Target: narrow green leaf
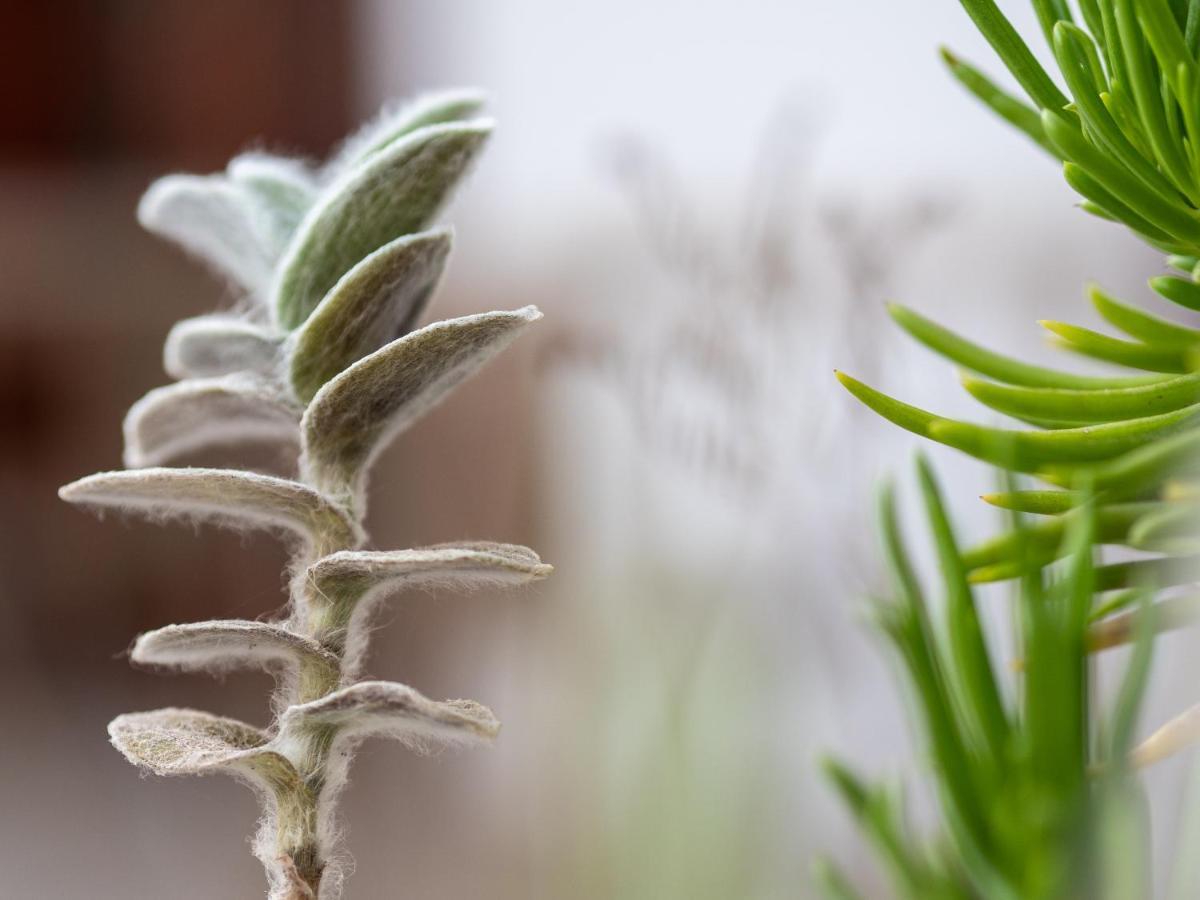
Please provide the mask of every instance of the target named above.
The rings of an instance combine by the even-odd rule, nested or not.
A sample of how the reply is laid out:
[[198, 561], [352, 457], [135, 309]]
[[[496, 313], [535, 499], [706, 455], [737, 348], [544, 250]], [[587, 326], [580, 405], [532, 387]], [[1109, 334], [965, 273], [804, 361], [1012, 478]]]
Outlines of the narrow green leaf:
[[1175, 411], [1136, 419], [1048, 431], [1024, 431], [1004, 430], [941, 418], [927, 424], [927, 436], [931, 439], [955, 448], [993, 465], [1007, 466], [1016, 471], [1040, 474], [1056, 465], [1105, 461], [1194, 426], [1200, 419], [1200, 404]]
[[1063, 421], [1072, 421], [1078, 425], [1118, 421], [1169, 412], [1200, 403], [1200, 375], [1190, 374], [1156, 384], [1122, 389], [1072, 390], [1018, 387], [962, 376], [961, 381], [971, 395], [990, 408], [1009, 415], [1053, 418]]
[[1176, 240], [1158, 226], [1151, 223], [1115, 197], [1083, 168], [1075, 163], [1068, 161], [1063, 164], [1063, 175], [1068, 184], [1086, 199], [1082, 205], [1084, 209], [1092, 214], [1111, 222], [1123, 224], [1152, 245], [1167, 253], [1176, 253], [1188, 250], [1190, 246]]
[[[963, 563], [969, 571], [987, 567], [1019, 563], [1023, 554], [1039, 566], [1059, 558], [1069, 549], [1063, 544], [1069, 523], [1084, 513], [1079, 507], [1069, 512], [1003, 533], [963, 552]], [[1146, 513], [1161, 508], [1161, 504], [1146, 502], [1105, 505], [1096, 510], [1096, 540], [1100, 543], [1123, 542], [1132, 526]]]
[[1167, 202], [1177, 202], [1179, 193], [1139, 152], [1124, 135], [1101, 100], [1100, 94], [1105, 88], [1099, 57], [1089, 36], [1075, 25], [1060, 21], [1054, 28], [1053, 46], [1061, 68], [1073, 95], [1076, 107], [1099, 144], [1147, 187]]
[[958, 549], [936, 480], [927, 462], [918, 457], [918, 477], [937, 551], [945, 590], [949, 644], [957, 676], [956, 681], [963, 686], [964, 711], [971, 718], [973, 730], [984, 740], [992, 757], [998, 759], [1004, 755], [1010, 727], [976, 610], [974, 597], [967, 579], [967, 570]]
[[984, 501], [999, 508], [1036, 515], [1058, 515], [1069, 511], [1079, 504], [1081, 495], [1077, 492], [1060, 490], [1024, 490], [987, 494], [980, 496]]
[[1134, 10], [1129, 0], [1121, 0], [1115, 4], [1115, 16], [1122, 38], [1125, 66], [1140, 120], [1147, 138], [1158, 160], [1178, 188], [1195, 201], [1194, 181], [1186, 159], [1179, 146], [1179, 141], [1171, 132], [1161, 101], [1161, 83], [1150, 59], [1139, 28], [1134, 20]]
[[1165, 77], [1178, 98], [1183, 95], [1183, 74], [1192, 75], [1196, 66], [1190, 54], [1179, 26], [1165, 0], [1137, 0], [1137, 14], [1145, 35], [1152, 48]]
[[1042, 320], [1040, 324], [1059, 339], [1055, 342], [1058, 346], [1089, 357], [1133, 368], [1170, 374], [1182, 374], [1188, 371], [1187, 350], [1174, 346], [1151, 345], [1120, 340], [1082, 327], [1054, 321]]
[[827, 758], [822, 761], [823, 771], [872, 843], [877, 847], [901, 893], [907, 897], [925, 897], [930, 889], [930, 877], [925, 862], [909, 843], [906, 829], [881, 791], [870, 788], [845, 766], [834, 760]]
[[1200, 311], [1200, 286], [1193, 281], [1171, 276], [1157, 276], [1149, 280], [1149, 286], [1161, 296], [1179, 305], [1191, 310]]
[[[1200, 429], [1191, 429], [1157, 440], [1096, 468], [1094, 475], [1096, 487], [1124, 497], [1136, 496], [1163, 482], [1167, 477], [1200, 473]], [[1047, 475], [1061, 474], [1048, 469]]]
[[[1190, 277], [1200, 264], [1200, 259], [1194, 256], [1182, 255], [1170, 255], [1166, 261], [1169, 266], [1185, 273]], [[1200, 0], [1196, 1], [1200, 4]]]
[[1133, 742], [1137, 719], [1148, 682], [1153, 649], [1153, 638], [1156, 632], [1155, 621], [1155, 608], [1151, 605], [1151, 592], [1143, 592], [1138, 611], [1134, 620], [1133, 637], [1133, 653], [1129, 660], [1119, 689], [1112, 716], [1112, 735], [1108, 750], [1106, 762], [1119, 768], [1125, 768]]
[[1004, 468], [1038, 474], [1052, 465], [1105, 461], [1200, 422], [1200, 404], [1171, 412], [1136, 419], [1049, 431], [1025, 431], [1000, 429], [944, 418], [896, 400], [842, 373], [837, 373], [839, 380], [860, 401], [891, 422], [918, 435], [951, 446], [979, 459]]
[[958, 58], [948, 49], [942, 48], [940, 52], [943, 60], [956, 80], [979, 100], [1041, 147], [1056, 159], [1061, 159], [1061, 155], [1045, 136], [1038, 111], [1005, 91], [974, 67]]
[[1122, 303], [1103, 292], [1096, 285], [1090, 285], [1088, 294], [1098, 312], [1109, 322], [1132, 336], [1148, 343], [1189, 347], [1200, 343], [1200, 330], [1183, 326], [1147, 313], [1135, 307]]
[[1042, 115], [1044, 129], [1049, 139], [1066, 158], [1078, 164], [1106, 190], [1141, 217], [1176, 240], [1195, 244], [1200, 243], [1200, 222], [1195, 213], [1181, 203], [1167, 200], [1145, 185], [1142, 181], [1088, 142], [1077, 128], [1056, 112], [1045, 111]]
[[992, 0], [960, 0], [963, 7], [1018, 82], [1038, 107], [1061, 110], [1069, 101], [1049, 77], [1015, 29]]
[[972, 343], [900, 304], [889, 303], [887, 309], [893, 320], [917, 340], [937, 353], [962, 366], [978, 373], [1010, 384], [1037, 387], [1078, 389], [1121, 388], [1160, 382], [1166, 380], [1162, 375], [1133, 376], [1120, 378], [1078, 375], [1027, 364], [992, 352]]

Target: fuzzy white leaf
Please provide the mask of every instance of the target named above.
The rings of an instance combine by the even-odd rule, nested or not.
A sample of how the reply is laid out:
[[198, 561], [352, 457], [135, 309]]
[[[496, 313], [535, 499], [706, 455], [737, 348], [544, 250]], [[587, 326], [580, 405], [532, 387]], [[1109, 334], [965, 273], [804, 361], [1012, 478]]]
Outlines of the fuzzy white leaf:
[[151, 468], [142, 470], [97, 473], [60, 488], [59, 496], [66, 501], [88, 506], [138, 512], [149, 517], [196, 519], [234, 527], [279, 529], [299, 537], [308, 556], [320, 556], [361, 545], [364, 537], [359, 526], [342, 508], [323, 495], [299, 482], [244, 471], [200, 468]]
[[281, 338], [268, 329], [238, 317], [215, 314], [185, 319], [175, 324], [169, 333], [164, 348], [164, 369], [174, 378], [211, 377], [242, 372], [270, 375], [278, 368]]
[[465, 590], [496, 586], [517, 586], [547, 577], [552, 571], [531, 549], [514, 545], [474, 542], [395, 551], [343, 551], [319, 559], [305, 571], [302, 584], [303, 607], [296, 612], [303, 620], [296, 624], [327, 646], [344, 655], [344, 670], [352, 676], [358, 671], [365, 649], [365, 632], [374, 607], [391, 593], [410, 588], [452, 587]]
[[138, 664], [168, 667], [186, 671], [221, 672], [234, 669], [251, 668], [299, 670], [303, 666], [325, 676], [327, 683], [336, 683], [339, 666], [338, 658], [310, 638], [291, 632], [279, 624], [241, 620], [213, 620], [165, 627], [139, 635], [131, 653], [132, 660]]
[[108, 729], [112, 744], [132, 763], [159, 775], [184, 775], [226, 771], [241, 776], [266, 788], [281, 780], [296, 779], [296, 774], [290, 763], [279, 754], [267, 748], [269, 737], [257, 728], [235, 720], [188, 709], [168, 708], [149, 712], [120, 715], [109, 724]]
[[389, 440], [442, 400], [450, 390], [511, 344], [526, 326], [542, 317], [536, 307], [530, 306], [516, 311], [484, 313], [435, 323], [404, 336], [351, 366], [322, 387], [306, 410], [302, 423], [304, 447], [302, 462], [307, 481], [348, 503], [361, 503], [361, 491], [368, 466]]
[[307, 403], [325, 383], [355, 362], [412, 329], [441, 277], [452, 243], [451, 233], [444, 228], [398, 238], [365, 257], [337, 282], [297, 332], [290, 356], [290, 376], [293, 389], [302, 402]]
[[498, 734], [500, 725], [489, 709], [473, 701], [457, 700], [438, 702], [430, 700], [408, 686], [390, 682], [363, 681], [334, 692], [316, 701], [291, 707], [282, 715], [280, 741], [284, 746], [292, 736], [317, 729], [335, 728], [339, 740], [353, 740], [376, 736], [391, 737], [416, 750], [424, 750], [441, 745], [476, 744], [490, 741]]
[[420, 128], [381, 149], [362, 164], [333, 182], [301, 223], [292, 244], [280, 264], [272, 287], [273, 309], [280, 325], [289, 332], [300, 326], [339, 279], [363, 258], [397, 237], [424, 229], [449, 197], [491, 130], [490, 122], [438, 124]]
[[269, 382], [253, 376], [233, 375], [214, 379], [191, 379], [152, 390], [130, 408], [124, 422], [124, 462], [127, 467], [138, 468], [163, 464], [187, 453], [215, 446], [257, 442], [298, 444], [300, 410], [286, 400], [278, 389]]
[[246, 189], [252, 195], [263, 218], [263, 227], [270, 236], [273, 255], [277, 258], [289, 243], [297, 227], [318, 196], [318, 189], [312, 173], [301, 161], [258, 152], [251, 152], [235, 157], [226, 168], [229, 179]]
[[470, 89], [433, 92], [417, 98], [396, 109], [386, 109], [344, 142], [338, 152], [327, 164], [323, 173], [327, 179], [336, 177], [406, 134], [422, 127], [467, 119], [479, 112], [485, 101], [483, 93]]
[[170, 239], [235, 281], [255, 296], [262, 297], [269, 287], [278, 253], [269, 217], [263, 215], [252, 194], [223, 176], [170, 175], [155, 181], [143, 196], [138, 207], [138, 221], [151, 232]]

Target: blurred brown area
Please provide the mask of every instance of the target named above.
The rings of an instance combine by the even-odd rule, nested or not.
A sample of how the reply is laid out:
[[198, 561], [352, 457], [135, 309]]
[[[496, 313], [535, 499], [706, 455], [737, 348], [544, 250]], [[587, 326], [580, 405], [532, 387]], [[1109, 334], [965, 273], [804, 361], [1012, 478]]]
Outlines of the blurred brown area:
[[8, 5], [0, 33], [0, 74], [6, 87], [0, 94], [0, 152], [5, 160], [38, 164], [150, 161], [186, 168], [219, 166], [252, 135], [268, 135], [271, 143], [309, 153], [319, 152], [346, 130], [350, 80], [350, 3], [295, 3], [288, 0], [204, 0], [53, 0]]
[[[168, 623], [266, 615], [282, 604], [284, 554], [271, 539], [108, 518], [104, 523], [57, 500], [57, 487], [89, 472], [120, 467], [122, 415], [143, 392], [166, 381], [160, 345], [172, 322], [237, 300], [231, 291], [182, 254], [138, 229], [136, 203], [151, 178], [170, 170], [211, 171], [256, 139], [270, 148], [317, 158], [353, 127], [352, 4], [227, 0], [63, 0], [7, 6], [0, 29], [0, 319], [0, 611], [0, 705], [21, 737], [0, 743], [0, 859], [5, 897], [259, 896], [263, 877], [246, 844], [256, 813], [245, 789], [223, 781], [146, 783], [106, 744], [105, 723], [119, 712], [160, 706], [193, 706], [264, 722], [269, 684], [265, 676], [233, 675], [223, 682], [134, 671], [122, 655], [137, 633]], [[528, 411], [512, 408], [527, 360], [518, 353], [495, 364], [487, 384], [473, 384], [410, 433], [376, 468], [370, 528], [379, 546], [404, 546], [467, 537], [531, 542], [527, 479], [521, 476]], [[446, 836], [429, 822], [438, 816], [470, 846], [469, 828], [453, 816], [464, 773], [457, 762], [419, 761], [400, 766], [390, 747], [385, 768], [367, 763], [349, 798], [361, 873], [355, 896], [387, 896], [379, 884], [402, 838], [414, 863]], [[485, 598], [397, 605], [372, 657], [374, 674], [408, 681], [435, 696], [487, 695], [487, 686], [454, 669], [458, 659], [474, 674], [497, 630], [511, 627], [513, 612]], [[434, 870], [411, 879], [434, 890], [456, 883]], [[443, 296], [435, 300], [435, 316], [471, 302]], [[263, 457], [276, 469], [289, 461]]]

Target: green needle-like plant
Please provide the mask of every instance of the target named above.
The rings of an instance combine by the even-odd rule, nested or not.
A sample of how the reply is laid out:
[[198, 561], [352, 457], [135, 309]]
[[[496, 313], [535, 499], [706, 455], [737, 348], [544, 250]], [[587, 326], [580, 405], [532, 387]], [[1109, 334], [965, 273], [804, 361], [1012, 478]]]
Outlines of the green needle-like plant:
[[[391, 593], [413, 586], [470, 587], [528, 583], [550, 572], [533, 551], [520, 546], [468, 542], [397, 551], [365, 550], [366, 471], [386, 443], [507, 346], [541, 314], [534, 308], [466, 316], [416, 328], [449, 257], [451, 232], [430, 224], [484, 143], [492, 124], [476, 117], [481, 100], [471, 93], [428, 97], [368, 125], [322, 167], [255, 152], [235, 158], [221, 175], [163, 177], [148, 190], [138, 211], [141, 223], [205, 260], [235, 283], [245, 312], [203, 316], [178, 323], [167, 338], [164, 365], [177, 382], [152, 391], [132, 407], [125, 421], [125, 470], [94, 475], [61, 488], [62, 499], [91, 507], [279, 532], [290, 541], [289, 601], [282, 615], [269, 621], [224, 620], [172, 625], [139, 636], [130, 653], [135, 664], [185, 671], [261, 668], [276, 675], [272, 721], [265, 729], [196, 710], [168, 709], [119, 716], [109, 727], [112, 742], [132, 763], [160, 775], [228, 773], [253, 787], [264, 808], [254, 850], [267, 869], [271, 898], [335, 900], [341, 893], [335, 808], [356, 744], [371, 736], [390, 736], [415, 749], [491, 741], [500, 726], [489, 710], [471, 701], [434, 702], [401, 684], [362, 679], [371, 612]], [[293, 479], [235, 469], [163, 466], [188, 454], [213, 447], [265, 442], [298, 450], [298, 472]]]
[[[961, 553], [955, 546], [927, 469], [921, 475], [945, 580], [945, 624], [935, 629], [900, 546], [889, 501], [883, 525], [901, 599], [880, 609], [882, 629], [899, 650], [915, 690], [942, 800], [947, 838], [933, 853], [913, 845], [892, 801], [832, 764], [833, 780], [892, 866], [900, 893], [913, 897], [1144, 897], [1148, 890], [1137, 845], [1144, 829], [1129, 767], [1154, 761], [1200, 738], [1200, 707], [1184, 713], [1135, 749], [1130, 740], [1155, 633], [1195, 622], [1200, 612], [1193, 587], [1200, 579], [1200, 329], [1129, 305], [1091, 286], [1090, 303], [1117, 335], [1059, 322], [1042, 322], [1053, 342], [1066, 350], [1129, 370], [1119, 375], [1083, 375], [1030, 364], [990, 351], [897, 304], [888, 308], [893, 319], [914, 338], [961, 368], [965, 390], [986, 406], [1021, 423], [1006, 429], [950, 419], [895, 399], [841, 372], [837, 377], [856, 398], [898, 426], [1003, 469], [1010, 487], [983, 499], [1016, 515], [1012, 530]], [[992, 0], [960, 0], [1026, 96], [1017, 97], [947, 50], [942, 56], [962, 86], [1063, 164], [1064, 176], [1090, 213], [1123, 224], [1165, 255], [1173, 273], [1149, 279], [1154, 293], [1189, 312], [1200, 309], [1200, 0], [1031, 0], [1062, 81], [1054, 80]], [[1021, 674], [1008, 702], [973, 611], [972, 583], [1017, 580]], [[1130, 641], [1137, 645], [1114, 713], [1099, 722], [1087, 654]], [[827, 867], [824, 880], [830, 896], [854, 896], [845, 877]], [[1140, 550], [1139, 558], [1104, 564], [1098, 558], [1104, 545]], [[1013, 489], [1017, 472], [1043, 482], [1034, 489]]]
[[[941, 607], [930, 604], [901, 538], [891, 489], [883, 492], [881, 517], [894, 597], [875, 604], [876, 623], [896, 649], [913, 690], [917, 715], [928, 742], [946, 823], [943, 837], [930, 845], [912, 833], [897, 795], [865, 784], [842, 763], [826, 761], [830, 779], [885, 861], [899, 896], [910, 898], [1120, 898], [1144, 895], [1137, 847], [1125, 848], [1119, 863], [1101, 867], [1096, 856], [1106, 837], [1102, 826], [1120, 817], [1137, 819], [1137, 808], [1124, 798], [1131, 792], [1130, 757], [1133, 724], [1148, 672], [1152, 633], [1145, 614], [1120, 633], [1104, 632], [1094, 639], [1089, 629], [1097, 570], [1092, 562], [1098, 522], [1093, 500], [1082, 500], [1063, 540], [1066, 566], [1053, 575], [1031, 564], [1020, 579], [1015, 620], [1023, 675], [1011, 696], [1004, 689], [1003, 671], [993, 663], [983, 632], [964, 553], [958, 547], [933, 472], [922, 459], [917, 472], [939, 562], [942, 598]], [[1117, 700], [1103, 727], [1097, 726], [1088, 653], [1121, 640], [1135, 644]], [[826, 864], [820, 876], [830, 897], [858, 896], [837, 868]], [[1036, 536], [1017, 511], [1013, 515], [1017, 555], [1035, 554]], [[1150, 593], [1139, 591], [1141, 611]]]

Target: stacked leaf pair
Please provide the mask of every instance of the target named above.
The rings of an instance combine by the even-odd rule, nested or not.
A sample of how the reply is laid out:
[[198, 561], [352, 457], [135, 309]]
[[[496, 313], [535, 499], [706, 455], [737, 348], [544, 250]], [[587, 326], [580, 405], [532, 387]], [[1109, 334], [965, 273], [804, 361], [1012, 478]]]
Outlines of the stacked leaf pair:
[[[275, 672], [274, 721], [266, 730], [194, 710], [172, 709], [121, 716], [109, 725], [113, 743], [131, 762], [160, 774], [230, 773], [251, 785], [263, 798], [265, 814], [255, 846], [277, 898], [339, 896], [341, 879], [336, 865], [334, 807], [355, 742], [372, 735], [392, 736], [416, 748], [494, 738], [499, 724], [486, 708], [468, 701], [435, 702], [400, 684], [360, 680], [370, 612], [386, 595], [410, 586], [525, 584], [550, 572], [533, 551], [519, 546], [470, 542], [399, 551], [366, 550], [363, 525], [367, 470], [385, 444], [506, 347], [541, 314], [533, 307], [468, 316], [417, 327], [449, 257], [451, 232], [430, 225], [482, 147], [492, 124], [476, 117], [481, 101], [471, 93], [433, 96], [377, 119], [321, 167], [260, 153], [238, 156], [221, 175], [164, 177], [148, 190], [138, 212], [143, 224], [202, 258], [231, 280], [244, 298], [241, 314], [212, 314], [179, 322], [166, 340], [165, 367], [176, 383], [150, 391], [125, 418], [125, 470], [94, 475], [65, 486], [59, 494], [71, 503], [283, 533], [291, 541], [290, 597], [285, 616], [273, 621], [215, 621], [170, 626], [140, 636], [131, 653], [136, 663], [205, 672], [257, 666]], [[298, 475], [291, 479], [237, 469], [166, 467], [186, 454], [222, 445], [266, 442], [290, 446], [298, 456]]]

